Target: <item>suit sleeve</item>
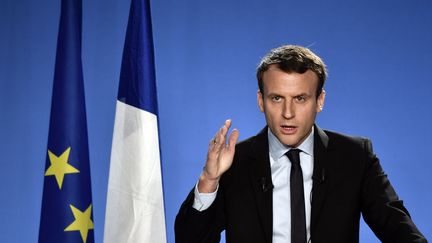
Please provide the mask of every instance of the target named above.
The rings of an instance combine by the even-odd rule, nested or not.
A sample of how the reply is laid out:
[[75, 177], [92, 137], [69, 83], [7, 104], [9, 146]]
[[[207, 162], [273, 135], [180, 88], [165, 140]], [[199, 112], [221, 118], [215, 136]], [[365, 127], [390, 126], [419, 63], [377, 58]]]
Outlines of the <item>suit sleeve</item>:
[[364, 144], [366, 165], [363, 184], [362, 195], [362, 213], [366, 222], [378, 238], [383, 242], [397, 242], [410, 243], [408, 242], [418, 243], [427, 241], [414, 224], [407, 210], [403, 205], [403, 201], [399, 199], [394, 189], [390, 183], [380, 164], [378, 159], [373, 152], [372, 146], [370, 140], [365, 140]]
[[225, 223], [223, 208], [223, 198], [221, 191], [220, 187], [215, 200], [209, 208], [200, 212], [192, 207], [194, 199], [194, 190], [191, 191], [182, 205], [176, 217], [175, 224], [175, 237], [176, 243], [215, 243], [220, 241], [220, 234], [223, 229], [224, 231], [224, 221]]

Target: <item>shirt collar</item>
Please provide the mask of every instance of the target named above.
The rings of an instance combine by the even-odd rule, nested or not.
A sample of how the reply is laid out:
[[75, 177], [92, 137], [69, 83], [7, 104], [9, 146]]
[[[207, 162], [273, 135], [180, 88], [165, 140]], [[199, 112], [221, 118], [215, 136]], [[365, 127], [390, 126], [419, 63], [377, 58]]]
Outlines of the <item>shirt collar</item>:
[[[270, 154], [273, 158], [275, 161], [284, 156], [286, 152], [287, 152], [292, 148], [286, 145], [282, 144], [276, 136], [272, 133], [270, 128], [268, 128], [268, 134], [269, 148]], [[312, 129], [309, 135], [308, 136], [298, 147], [301, 151], [311, 156], [313, 156], [314, 141], [314, 127], [312, 127]]]

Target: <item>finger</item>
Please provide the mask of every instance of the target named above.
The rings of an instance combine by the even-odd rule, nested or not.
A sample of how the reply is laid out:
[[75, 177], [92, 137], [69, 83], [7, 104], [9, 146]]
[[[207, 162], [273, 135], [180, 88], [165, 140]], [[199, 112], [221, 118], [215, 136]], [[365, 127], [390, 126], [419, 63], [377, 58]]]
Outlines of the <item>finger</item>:
[[[221, 141], [220, 139], [220, 143], [223, 144], [225, 143], [227, 134], [228, 134], [229, 127], [231, 126], [231, 120], [229, 119], [227, 119], [224, 124], [220, 129], [219, 132], [221, 134], [219, 134], [222, 139]], [[218, 141], [219, 143], [219, 140]]]
[[213, 146], [217, 143], [216, 134], [215, 137], [213, 137], [209, 142], [209, 146], [212, 147]]
[[228, 132], [230, 125], [230, 120], [228, 120], [230, 119], [226, 120], [224, 124], [220, 130], [222, 135], [222, 136], [226, 136]]
[[224, 138], [222, 139], [224, 139], [223, 143], [225, 143], [228, 132], [232, 122], [231, 119], [227, 119], [225, 122], [223, 127], [222, 128], [221, 133], [222, 131], [222, 135]]
[[220, 145], [225, 145], [228, 132], [228, 128], [224, 125], [221, 129], [220, 137], [218, 141], [220, 141]]
[[227, 119], [224, 124], [218, 131], [215, 135], [213, 139], [210, 141], [209, 145], [213, 147], [214, 148], [222, 148], [226, 141], [226, 137], [229, 129], [231, 125], [231, 119]]
[[226, 138], [226, 128], [224, 127], [222, 127], [217, 135], [216, 140], [215, 146], [214, 146], [216, 151], [220, 152], [223, 148], [225, 146]]
[[215, 134], [213, 138], [210, 141], [209, 145], [213, 145], [213, 146], [219, 143], [220, 139], [219, 140], [220, 136], [220, 135], [222, 128], [220, 128]]
[[239, 135], [239, 131], [237, 129], [233, 129], [233, 130], [230, 135], [229, 138], [228, 145], [227, 145], [229, 150], [231, 150], [235, 149], [235, 146], [237, 142]]
[[227, 119], [225, 122], [224, 126], [228, 129], [229, 129], [232, 123], [232, 120], [231, 119]]

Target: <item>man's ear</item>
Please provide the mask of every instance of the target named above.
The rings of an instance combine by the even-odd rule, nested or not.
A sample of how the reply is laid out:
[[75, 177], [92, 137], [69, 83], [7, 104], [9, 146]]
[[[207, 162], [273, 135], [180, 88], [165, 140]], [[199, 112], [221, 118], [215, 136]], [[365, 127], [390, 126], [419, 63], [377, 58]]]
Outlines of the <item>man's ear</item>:
[[321, 112], [322, 111], [324, 106], [326, 93], [324, 89], [323, 89], [317, 99], [317, 112]]
[[259, 89], [257, 92], [257, 101], [259, 108], [261, 112], [264, 112], [263, 95], [260, 91]]

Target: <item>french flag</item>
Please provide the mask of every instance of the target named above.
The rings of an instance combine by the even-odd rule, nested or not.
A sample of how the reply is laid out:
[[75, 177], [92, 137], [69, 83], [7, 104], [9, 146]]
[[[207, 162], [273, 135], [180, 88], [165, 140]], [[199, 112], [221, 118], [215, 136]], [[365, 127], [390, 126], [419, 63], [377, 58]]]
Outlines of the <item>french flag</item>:
[[104, 243], [155, 242], [161, 243], [166, 242], [165, 220], [158, 128], [158, 113], [151, 20], [149, 0], [132, 0], [124, 47], [121, 70], [112, 146], [104, 234]]

